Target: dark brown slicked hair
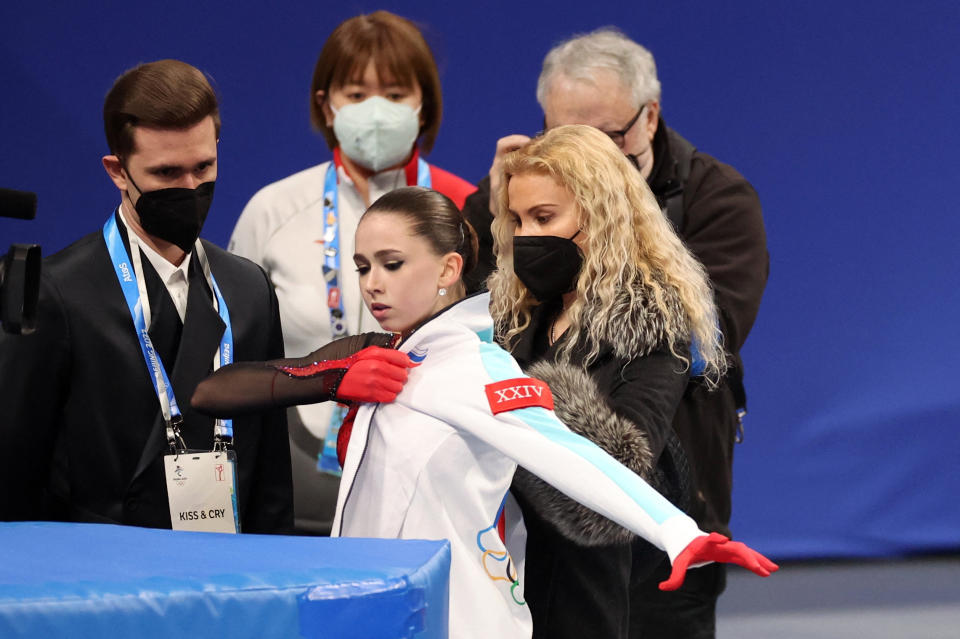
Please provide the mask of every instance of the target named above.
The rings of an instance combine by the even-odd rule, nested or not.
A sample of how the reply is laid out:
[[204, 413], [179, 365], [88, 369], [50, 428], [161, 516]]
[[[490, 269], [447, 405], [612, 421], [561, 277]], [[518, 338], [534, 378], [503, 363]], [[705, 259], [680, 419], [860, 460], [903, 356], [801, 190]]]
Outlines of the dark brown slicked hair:
[[371, 60], [382, 82], [385, 77], [401, 85], [413, 87], [415, 81], [421, 87], [423, 98], [421, 116], [424, 123], [419, 132], [421, 154], [428, 154], [434, 144], [442, 116], [442, 98], [439, 77], [434, 56], [417, 26], [409, 20], [386, 11], [381, 10], [367, 15], [360, 15], [342, 22], [327, 39], [316, 63], [310, 91], [311, 119], [313, 126], [323, 134], [331, 151], [339, 144], [331, 127], [327, 126], [323, 110], [316, 100], [316, 92], [322, 90], [328, 99], [331, 88], [340, 87], [361, 77]]
[[133, 133], [136, 125], [164, 129], [181, 129], [196, 125], [209, 115], [213, 118], [217, 138], [219, 138], [220, 122], [217, 96], [203, 72], [189, 64], [177, 60], [167, 59], [139, 65], [127, 71], [116, 80], [105, 98], [103, 114], [105, 133], [111, 153], [120, 156], [127, 156], [135, 151]]
[[375, 214], [394, 214], [399, 215], [410, 221], [413, 235], [425, 239], [438, 257], [450, 253], [459, 253], [463, 259], [463, 267], [459, 284], [461, 297], [465, 291], [462, 278], [476, 266], [478, 253], [478, 238], [472, 226], [466, 220], [454, 202], [444, 194], [424, 187], [413, 186], [395, 189], [378, 198], [365, 212], [364, 216]]

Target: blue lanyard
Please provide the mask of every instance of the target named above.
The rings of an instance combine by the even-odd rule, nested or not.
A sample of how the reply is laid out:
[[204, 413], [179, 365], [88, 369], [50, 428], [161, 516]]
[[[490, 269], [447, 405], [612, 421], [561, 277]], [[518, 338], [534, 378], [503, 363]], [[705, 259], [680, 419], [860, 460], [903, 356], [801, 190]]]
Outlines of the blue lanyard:
[[[333, 340], [348, 335], [346, 319], [339, 280], [341, 268], [339, 218], [338, 205], [338, 174], [335, 162], [331, 161], [326, 172], [323, 203], [324, 241], [324, 259], [322, 269], [326, 284], [327, 304], [330, 311], [331, 332]], [[432, 185], [429, 165], [422, 158], [418, 157], [417, 172], [417, 185], [431, 189]]]
[[432, 183], [429, 166], [423, 159], [418, 157], [418, 163], [417, 186], [428, 188], [432, 188]]
[[[115, 215], [111, 215], [103, 226], [104, 239], [131, 315], [145, 361], [158, 397], [166, 426], [168, 442], [175, 448], [176, 440], [180, 439], [179, 428], [182, 418], [167, 372], [150, 338], [144, 317], [143, 306], [136, 270], [119, 233]], [[220, 343], [216, 365], [225, 366], [233, 362], [233, 341], [232, 326], [227, 305], [210, 271], [209, 263], [198, 239], [195, 254], [215, 296], [218, 312], [226, 327]], [[216, 420], [214, 431], [215, 439], [233, 440], [232, 420]]]

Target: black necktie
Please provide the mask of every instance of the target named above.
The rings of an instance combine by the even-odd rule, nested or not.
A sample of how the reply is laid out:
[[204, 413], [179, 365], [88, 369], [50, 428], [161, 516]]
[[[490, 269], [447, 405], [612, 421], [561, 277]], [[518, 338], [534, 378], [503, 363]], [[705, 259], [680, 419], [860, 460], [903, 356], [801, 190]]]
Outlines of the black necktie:
[[176, 359], [183, 325], [175, 305], [165, 285], [147, 258], [142, 254], [143, 273], [152, 316], [149, 334], [156, 350], [160, 356], [168, 375], [172, 374]]

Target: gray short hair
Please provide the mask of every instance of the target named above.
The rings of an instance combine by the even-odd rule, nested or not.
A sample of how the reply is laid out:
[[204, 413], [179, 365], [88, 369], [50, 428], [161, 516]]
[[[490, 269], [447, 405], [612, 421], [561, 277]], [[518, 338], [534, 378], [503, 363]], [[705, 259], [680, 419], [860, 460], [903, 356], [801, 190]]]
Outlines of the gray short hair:
[[594, 72], [599, 69], [607, 69], [617, 74], [624, 88], [629, 90], [637, 105], [652, 100], [660, 100], [661, 86], [657, 76], [654, 59], [650, 51], [630, 39], [614, 27], [605, 27], [586, 34], [576, 35], [556, 45], [545, 57], [537, 86], [537, 100], [543, 109], [549, 84], [558, 73], [572, 79], [591, 80]]

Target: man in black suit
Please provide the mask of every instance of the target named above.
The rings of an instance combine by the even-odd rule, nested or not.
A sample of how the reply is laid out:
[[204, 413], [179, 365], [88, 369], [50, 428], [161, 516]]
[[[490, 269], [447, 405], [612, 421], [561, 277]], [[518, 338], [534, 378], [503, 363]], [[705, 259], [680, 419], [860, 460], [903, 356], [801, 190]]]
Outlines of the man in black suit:
[[[163, 410], [162, 405], [177, 400], [183, 417], [179, 430], [186, 448], [210, 451], [214, 444], [214, 421], [189, 408], [194, 388], [217, 364], [235, 360], [268, 360], [284, 356], [277, 300], [270, 282], [258, 266], [197, 238], [208, 209], [217, 173], [217, 145], [220, 123], [216, 96], [203, 73], [182, 61], [163, 60], [134, 67], [116, 80], [104, 104], [104, 124], [110, 152], [101, 162], [122, 196], [118, 207], [101, 211], [108, 224], [44, 261], [36, 334], [0, 337], [0, 407], [0, 520], [47, 519], [171, 528], [163, 455], [169, 451], [167, 429], [176, 419], [176, 408]], [[245, 532], [286, 532], [292, 528], [292, 489], [285, 411], [274, 410], [233, 421], [240, 528]], [[165, 393], [157, 358], [167, 373], [173, 397]]]

